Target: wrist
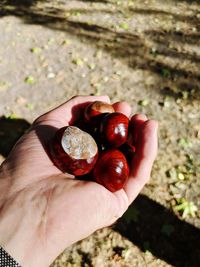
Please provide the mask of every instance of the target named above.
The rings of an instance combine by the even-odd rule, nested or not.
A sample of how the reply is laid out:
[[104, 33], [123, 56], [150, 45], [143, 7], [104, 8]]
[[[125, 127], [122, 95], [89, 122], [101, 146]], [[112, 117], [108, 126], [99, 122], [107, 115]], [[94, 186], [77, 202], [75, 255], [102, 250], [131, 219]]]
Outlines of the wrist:
[[35, 191], [28, 188], [26, 188], [17, 192], [12, 192], [11, 188], [12, 182], [11, 177], [6, 177], [5, 172], [6, 168], [2, 168], [0, 172], [0, 194], [3, 193], [4, 197], [1, 198], [0, 211], [0, 246], [23, 267], [34, 267], [38, 266], [45, 267], [49, 266], [48, 260], [43, 255], [43, 251], [40, 246], [40, 221], [42, 212], [41, 208], [43, 205], [42, 200], [39, 204], [36, 200], [35, 195]]
[[[5, 196], [1, 198], [0, 209], [0, 246], [14, 259], [20, 264], [23, 264], [23, 256], [21, 252], [21, 245], [23, 242], [23, 235], [21, 223], [23, 216], [20, 209], [17, 210], [13, 208], [13, 203], [16, 201], [15, 198]], [[0, 175], [1, 176], [0, 185], [0, 193], [4, 193], [3, 189], [7, 188], [7, 183], [2, 183], [2, 180], [3, 179], [6, 179], [4, 175], [3, 178], [2, 177], [2, 172]]]
[[4, 201], [5, 203], [5, 200], [8, 195], [9, 188], [10, 186], [11, 180], [9, 176], [7, 171], [7, 167], [5, 161], [0, 165], [0, 213], [1, 215], [1, 211]]
[[23, 215], [30, 213], [22, 203], [20, 207], [19, 204], [23, 202], [23, 196], [17, 197], [14, 196], [5, 201], [1, 209], [0, 216], [0, 246], [4, 248], [11, 257], [21, 265], [19, 266], [28, 267], [32, 267], [39, 266], [46, 267], [47, 265], [42, 265], [39, 257], [40, 253], [37, 250], [37, 243], [34, 237], [35, 236], [36, 228], [32, 227], [29, 228], [28, 224], [31, 224], [30, 217]]
[[29, 266], [26, 261], [26, 256], [28, 249], [28, 244], [26, 234], [26, 230], [24, 226], [23, 227], [24, 216], [28, 211], [24, 209], [24, 205], [23, 204], [24, 200], [23, 198], [23, 194], [11, 193], [12, 181], [13, 181], [9, 173], [8, 165], [5, 161], [0, 167], [0, 246], [15, 260], [24, 267]]

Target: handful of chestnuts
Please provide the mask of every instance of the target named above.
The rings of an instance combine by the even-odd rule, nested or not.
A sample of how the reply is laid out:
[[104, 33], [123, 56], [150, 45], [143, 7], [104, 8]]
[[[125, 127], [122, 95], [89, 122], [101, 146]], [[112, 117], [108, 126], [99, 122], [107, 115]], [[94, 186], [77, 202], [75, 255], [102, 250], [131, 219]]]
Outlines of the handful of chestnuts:
[[115, 111], [112, 105], [99, 101], [95, 101], [87, 106], [84, 111], [83, 118], [84, 123], [82, 129], [76, 126], [67, 126], [62, 128], [57, 131], [49, 146], [49, 150], [50, 156], [53, 162], [61, 171], [80, 177], [89, 174], [92, 179], [105, 187], [112, 192], [122, 189], [129, 176], [129, 172], [132, 156], [134, 155], [135, 149], [133, 145], [129, 143], [129, 118], [123, 114]]

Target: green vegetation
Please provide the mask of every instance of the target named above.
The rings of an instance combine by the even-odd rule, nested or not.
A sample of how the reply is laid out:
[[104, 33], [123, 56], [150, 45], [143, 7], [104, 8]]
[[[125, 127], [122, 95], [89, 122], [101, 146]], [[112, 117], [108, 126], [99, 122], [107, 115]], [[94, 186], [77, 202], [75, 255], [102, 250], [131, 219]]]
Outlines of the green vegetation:
[[36, 83], [36, 81], [34, 77], [32, 76], [27, 76], [24, 81], [26, 81], [24, 82], [30, 85], [32, 85]]
[[174, 210], [179, 212], [180, 213], [181, 213], [183, 219], [189, 216], [196, 217], [196, 214], [197, 210], [198, 210], [196, 205], [192, 202], [187, 201], [185, 198], [181, 198], [177, 200], [177, 204], [174, 208]]

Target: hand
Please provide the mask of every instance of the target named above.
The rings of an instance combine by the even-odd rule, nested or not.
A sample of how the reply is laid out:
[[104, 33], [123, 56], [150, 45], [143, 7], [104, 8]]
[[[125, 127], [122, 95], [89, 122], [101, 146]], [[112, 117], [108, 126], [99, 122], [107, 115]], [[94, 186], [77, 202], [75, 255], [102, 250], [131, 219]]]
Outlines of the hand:
[[[84, 107], [89, 103], [97, 100], [111, 102], [107, 96], [90, 96], [86, 97], [78, 96], [70, 100], [62, 105], [38, 118], [33, 124], [29, 131], [19, 140], [6, 160], [1, 166], [0, 175], [0, 245], [23, 266], [28, 267], [44, 267], [49, 266], [56, 257], [68, 246], [90, 235], [98, 229], [110, 225], [118, 219], [125, 211], [138, 194], [149, 179], [152, 165], [157, 153], [157, 122], [147, 119], [145, 115], [134, 115], [131, 120], [134, 125], [135, 140], [138, 151], [137, 156], [133, 159], [131, 175], [124, 189], [112, 193], [102, 186], [94, 182], [85, 181], [81, 181], [68, 174], [63, 173], [53, 165], [46, 152], [46, 148], [49, 141], [57, 130], [62, 127], [72, 123], [79, 118]], [[123, 113], [129, 116], [131, 111], [130, 106], [124, 102], [118, 102], [113, 105], [115, 110]]]

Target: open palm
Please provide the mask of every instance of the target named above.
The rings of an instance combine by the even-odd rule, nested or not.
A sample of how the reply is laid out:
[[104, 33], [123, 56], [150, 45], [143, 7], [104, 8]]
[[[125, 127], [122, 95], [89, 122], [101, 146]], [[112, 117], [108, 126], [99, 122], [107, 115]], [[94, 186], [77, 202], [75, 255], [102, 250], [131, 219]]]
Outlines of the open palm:
[[[43, 115], [36, 120], [29, 131], [20, 139], [1, 168], [0, 191], [0, 244], [23, 266], [49, 266], [52, 261], [68, 246], [86, 237], [98, 229], [110, 225], [122, 215], [141, 190], [144, 185], [149, 179], [152, 165], [156, 155], [157, 147], [157, 138], [156, 133], [157, 123], [147, 119], [145, 115], [135, 115], [131, 119], [133, 125], [136, 147], [138, 152], [133, 160], [131, 174], [124, 188], [114, 193], [109, 192], [106, 188], [94, 182], [76, 180], [72, 175], [62, 173], [58, 168], [54, 166], [47, 154], [47, 145], [57, 130], [62, 127], [71, 124], [80, 117], [83, 109], [88, 102], [92, 102], [97, 100], [109, 102], [109, 98], [106, 96], [92, 97], [94, 96], [83, 97], [79, 96], [72, 99], [55, 109]], [[122, 112], [129, 116], [131, 111], [130, 107], [127, 103], [121, 102], [113, 104], [116, 111]]]

